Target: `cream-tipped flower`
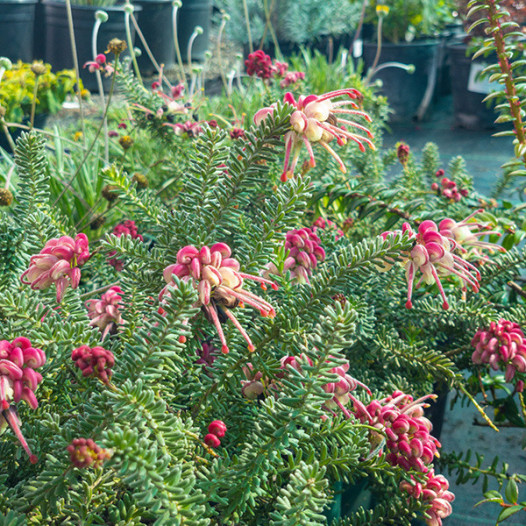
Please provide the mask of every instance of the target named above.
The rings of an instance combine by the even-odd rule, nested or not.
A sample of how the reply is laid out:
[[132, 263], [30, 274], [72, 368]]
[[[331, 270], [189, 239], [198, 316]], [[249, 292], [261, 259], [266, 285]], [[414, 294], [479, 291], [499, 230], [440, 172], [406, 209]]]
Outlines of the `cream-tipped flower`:
[[22, 283], [30, 285], [32, 289], [43, 290], [54, 284], [56, 285], [57, 303], [61, 301], [67, 287], [71, 285], [73, 289], [78, 287], [81, 275], [80, 268], [90, 258], [88, 240], [85, 234], [79, 233], [74, 239], [68, 236], [49, 240], [39, 254], [31, 256], [29, 269], [24, 272], [20, 278]]
[[[369, 115], [359, 109], [353, 99], [361, 98], [361, 94], [357, 89], [340, 89], [321, 95], [300, 96], [297, 101], [290, 92], [285, 94], [284, 101], [296, 108], [290, 118], [291, 130], [285, 134], [285, 140], [286, 150], [284, 168], [281, 178], [283, 182], [292, 177], [298, 161], [302, 145], [306, 147], [309, 154], [309, 162], [311, 167], [316, 166], [312, 144], [318, 144], [330, 153], [338, 164], [341, 171], [345, 174], [347, 170], [342, 160], [329, 144], [334, 138], [340, 147], [350, 140], [356, 142], [361, 151], [365, 151], [364, 143], [374, 150], [375, 147], [371, 140], [373, 136], [369, 129], [350, 118], [363, 117], [367, 122], [371, 122]], [[263, 119], [274, 112], [275, 105], [260, 109], [254, 116], [255, 125], [259, 125]], [[341, 96], [348, 96], [351, 100], [341, 100], [335, 102], [331, 99]], [[367, 136], [355, 133], [347, 128], [355, 128]], [[348, 117], [343, 119], [339, 114]]]
[[167, 285], [160, 293], [160, 300], [167, 291], [167, 287], [174, 284], [173, 275], [186, 282], [190, 281], [199, 294], [197, 305], [202, 307], [209, 318], [216, 328], [222, 345], [222, 353], [228, 353], [228, 348], [218, 314], [218, 310], [230, 319], [248, 344], [249, 351], [254, 351], [254, 347], [250, 338], [230, 309], [246, 304], [259, 311], [262, 316], [275, 317], [275, 312], [272, 306], [263, 299], [243, 288], [244, 278], [259, 282], [265, 291], [267, 283], [276, 291], [277, 285], [268, 279], [240, 272], [240, 266], [238, 261], [231, 257], [231, 249], [226, 243], [217, 243], [210, 247], [204, 245], [200, 250], [193, 246], [187, 246], [178, 251], [177, 258], [177, 263], [166, 267], [163, 274]]

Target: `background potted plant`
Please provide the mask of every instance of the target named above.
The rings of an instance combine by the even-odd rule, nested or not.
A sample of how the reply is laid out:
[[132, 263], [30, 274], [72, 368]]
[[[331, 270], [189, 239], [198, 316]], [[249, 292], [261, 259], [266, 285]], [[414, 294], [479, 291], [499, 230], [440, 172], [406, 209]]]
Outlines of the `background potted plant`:
[[[81, 69], [80, 75], [86, 87], [91, 90], [95, 90], [97, 86], [95, 77], [86, 69], [82, 69], [82, 65], [94, 59], [92, 51], [92, 39], [93, 27], [96, 20], [95, 15], [97, 11], [103, 9], [108, 15], [107, 21], [101, 24], [98, 32], [97, 43], [97, 52], [103, 52], [106, 48], [107, 43], [113, 38], [126, 40], [125, 13], [123, 5], [116, 5], [118, 0], [73, 0], [72, 13], [78, 62]], [[73, 68], [74, 66], [66, 8], [65, 0], [43, 0], [45, 31], [45, 59], [56, 69]], [[130, 21], [130, 33], [133, 41], [135, 31], [133, 25]], [[133, 15], [137, 18], [141, 7], [137, 5]]]
[[[495, 127], [496, 116], [491, 104], [487, 104], [483, 102], [492, 89], [491, 83], [484, 81], [478, 81], [478, 73], [488, 65], [497, 61], [495, 53], [474, 56], [477, 46], [477, 42], [486, 36], [485, 32], [486, 24], [480, 24], [475, 26], [470, 30], [471, 25], [478, 19], [478, 13], [468, 18], [468, 0], [458, 0], [457, 7], [465, 32], [448, 45], [451, 73], [451, 87], [454, 108], [455, 124], [468, 129], [491, 128]], [[504, 0], [499, 2], [500, 8], [507, 11], [508, 15], [504, 16], [503, 22], [512, 20], [522, 25], [526, 23], [526, 3], [514, 0]], [[503, 31], [510, 31], [505, 27]]]
[[346, 0], [329, 0], [322, 2], [315, 0], [306, 0], [299, 2], [288, 0], [277, 2], [263, 2], [251, 0], [246, 1], [248, 17], [250, 24], [250, 36], [248, 32], [246, 18], [242, 0], [216, 0], [216, 5], [229, 14], [230, 19], [225, 28], [226, 36], [234, 42], [244, 46], [246, 55], [249, 50], [249, 40], [251, 40], [253, 49], [263, 48], [273, 56], [280, 53], [286, 56], [298, 51], [300, 46], [315, 47], [327, 56], [335, 56], [339, 46], [349, 46], [360, 16], [360, 4]]
[[[19, 61], [10, 69], [4, 72], [0, 86], [0, 106], [5, 109], [4, 119], [8, 123], [29, 123], [34, 100], [34, 123], [36, 127], [43, 127], [48, 115], [57, 113], [61, 108], [68, 94], [73, 94], [76, 81], [74, 70], [64, 70], [53, 73], [50, 64], [45, 64], [38, 62], [31, 64]], [[0, 146], [7, 150], [9, 146], [3, 131], [0, 135]], [[22, 133], [20, 128], [11, 127], [10, 132], [14, 140]]]
[[0, 0], [0, 53], [13, 61], [20, 60], [28, 61], [32, 60], [33, 46], [33, 39], [35, 15], [35, 8], [38, 0]]
[[[436, 81], [438, 61], [438, 34], [452, 18], [452, 6], [448, 0], [387, 0], [369, 3], [365, 12], [365, 21], [373, 26], [370, 40], [363, 43], [363, 59], [366, 67], [369, 71], [369, 79], [380, 79], [382, 83], [381, 92], [388, 97], [389, 103], [393, 110], [392, 121], [405, 121], [411, 119], [422, 119], [431, 101]], [[383, 64], [398, 63], [415, 66], [413, 71], [398, 67], [384, 67]]]

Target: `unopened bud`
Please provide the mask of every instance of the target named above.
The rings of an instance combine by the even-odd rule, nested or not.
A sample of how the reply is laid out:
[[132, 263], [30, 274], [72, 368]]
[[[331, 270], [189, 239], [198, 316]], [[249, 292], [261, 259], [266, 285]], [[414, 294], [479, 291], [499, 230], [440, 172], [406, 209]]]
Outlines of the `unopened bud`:
[[141, 189], [147, 188], [149, 183], [148, 184], [148, 180], [145, 175], [142, 174], [137, 172], [133, 175], [131, 180], [136, 183], [138, 188]]
[[109, 17], [107, 13], [108, 12], [106, 12], [102, 10], [97, 10], [95, 14], [95, 16], [96, 20], [102, 23], [103, 23], [107, 22]]
[[122, 147], [124, 150], [128, 150], [133, 144], [134, 141], [133, 140], [129, 135], [124, 135], [126, 136], [122, 136], [119, 140], [119, 143]]
[[107, 185], [105, 186], [104, 186], [101, 192], [103, 198], [107, 200], [108, 202], [112, 202], [116, 200], [118, 198], [118, 194], [116, 191], [119, 187], [115, 185]]
[[34, 62], [31, 66], [31, 70], [37, 77], [46, 73], [46, 68], [43, 63], [38, 62]]

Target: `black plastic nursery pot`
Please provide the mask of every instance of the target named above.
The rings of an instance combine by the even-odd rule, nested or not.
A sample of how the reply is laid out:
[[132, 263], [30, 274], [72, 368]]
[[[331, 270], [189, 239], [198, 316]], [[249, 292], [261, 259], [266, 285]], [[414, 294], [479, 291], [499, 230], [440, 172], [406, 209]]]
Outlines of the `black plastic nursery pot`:
[[202, 27], [203, 33], [197, 36], [192, 46], [191, 55], [192, 61], [204, 61], [205, 54], [209, 47], [212, 7], [212, 0], [183, 0], [182, 6], [178, 11], [177, 25], [178, 41], [183, 60], [187, 60], [188, 43], [196, 26]]
[[[101, 8], [92, 6], [78, 6], [72, 5], [72, 12], [73, 22], [75, 33], [75, 38], [81, 77], [85, 87], [91, 91], [97, 90], [97, 84], [95, 74], [89, 73], [88, 69], [82, 66], [87, 62], [93, 60], [91, 40], [96, 11], [102, 9], [108, 14], [108, 21], [101, 25], [98, 33], [97, 44], [97, 53], [103, 53], [107, 48], [108, 42], [115, 37], [126, 41], [125, 14], [122, 6], [107, 7]], [[49, 0], [43, 0], [44, 12], [44, 22], [46, 26], [45, 37], [45, 60], [52, 65], [54, 70], [57, 70], [74, 67], [67, 17], [66, 6], [64, 2]], [[136, 7], [134, 13], [139, 22], [140, 7]], [[130, 21], [132, 37], [132, 41], [135, 34], [132, 22]]]
[[[395, 62], [414, 66], [414, 72], [410, 73], [398, 67], [386, 67], [381, 69], [372, 77], [372, 81], [378, 79], [382, 81], [381, 93], [387, 97], [390, 106], [394, 113], [390, 117], [390, 122], [406, 122], [422, 119], [429, 106], [435, 86], [436, 76], [437, 57], [439, 40], [426, 40], [407, 43], [382, 43], [381, 52], [377, 67], [389, 62]], [[372, 42], [365, 42], [363, 48], [363, 58], [366, 69], [370, 68], [373, 64], [377, 49], [377, 44]]]
[[33, 40], [35, 17], [35, 13], [37, 0], [0, 0], [0, 56], [4, 56], [13, 61], [21, 60], [25, 62], [29, 62], [33, 60]]
[[[149, 48], [153, 56], [159, 65], [163, 64], [168, 67], [175, 63], [175, 49], [173, 40], [172, 7], [172, 0], [136, 0], [132, 4], [142, 7], [141, 18], [139, 26]], [[147, 75], [155, 73], [156, 69], [153, 63], [149, 57], [141, 40], [137, 36], [136, 41], [136, 47], [141, 48], [142, 54], [137, 59], [140, 70]]]
[[450, 63], [450, 74], [455, 120], [455, 125], [468, 129], [489, 129], [497, 127], [494, 122], [498, 114], [483, 101], [489, 91], [483, 82], [476, 82], [476, 73], [486, 65], [496, 62], [496, 57], [479, 57], [473, 60], [467, 54], [468, 44], [456, 42], [447, 46]]

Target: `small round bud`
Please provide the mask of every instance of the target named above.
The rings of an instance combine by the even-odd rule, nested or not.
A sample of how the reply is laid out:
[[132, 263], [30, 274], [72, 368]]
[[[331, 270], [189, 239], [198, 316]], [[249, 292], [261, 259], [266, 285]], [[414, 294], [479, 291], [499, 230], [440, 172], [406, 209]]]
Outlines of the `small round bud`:
[[0, 68], [2, 68], [6, 70], [10, 70], [12, 67], [12, 63], [10, 59], [6, 57], [0, 57]]
[[124, 6], [124, 9], [125, 13], [130, 14], [132, 14], [134, 10], [134, 6], [132, 4], [128, 3], [127, 2]]
[[13, 196], [12, 192], [8, 189], [4, 188], [0, 188], [0, 206], [9, 206], [12, 204], [13, 200]]
[[107, 22], [109, 17], [107, 12], [106, 12], [102, 10], [97, 10], [95, 14], [95, 19], [100, 22], [103, 23]]
[[107, 51], [113, 53], [117, 56], [119, 55], [127, 49], [127, 45], [126, 42], [120, 39], [116, 38], [113, 39], [109, 41]]
[[177, 8], [181, 8], [182, 7], [182, 3], [181, 0], [174, 0], [173, 2], [173, 6]]
[[37, 77], [46, 73], [46, 68], [43, 63], [39, 62], [34, 62], [31, 66], [31, 70]]
[[129, 135], [124, 135], [119, 139], [119, 143], [124, 150], [128, 150], [133, 144], [134, 141], [133, 140]]
[[215, 420], [210, 423], [208, 427], [208, 432], [220, 438], [222, 438], [225, 434], [227, 430], [227, 427], [222, 420]]
[[99, 215], [92, 220], [90, 224], [90, 228], [93, 230], [97, 230], [98, 229], [104, 224], [106, 220], [106, 216]]
[[132, 182], [136, 183], [136, 184], [139, 189], [143, 189], [148, 187], [148, 180], [145, 175], [142, 174], [137, 172], [132, 177]]
[[212, 434], [207, 434], [204, 439], [205, 444], [212, 448], [217, 448], [221, 443], [219, 439], [216, 435]]
[[102, 189], [101, 193], [103, 198], [107, 200], [108, 202], [112, 202], [116, 200], [118, 198], [118, 194], [116, 191], [119, 187], [115, 185], [107, 185]]
[[197, 35], [201, 35], [203, 32], [203, 28], [201, 26], [197, 25], [196, 27], [195, 25], [194, 31]]
[[229, 21], [230, 19], [230, 15], [227, 13], [223, 13], [222, 18], [225, 21]]
[[140, 57], [142, 54], [142, 50], [140, 48], [136, 47], [134, 47], [134, 52], [137, 57]]

